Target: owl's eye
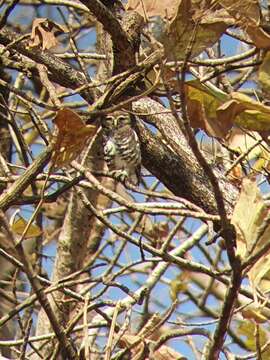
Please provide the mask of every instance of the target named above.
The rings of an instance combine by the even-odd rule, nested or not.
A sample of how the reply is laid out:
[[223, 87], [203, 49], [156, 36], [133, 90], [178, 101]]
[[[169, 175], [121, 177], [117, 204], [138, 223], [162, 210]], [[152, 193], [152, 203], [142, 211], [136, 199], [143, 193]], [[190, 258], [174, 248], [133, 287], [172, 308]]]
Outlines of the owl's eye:
[[113, 125], [114, 117], [112, 116], [107, 116], [103, 118], [102, 123], [103, 123], [105, 127], [110, 126], [111, 126], [112, 123]]
[[118, 120], [121, 121], [121, 122], [126, 120], [127, 119], [126, 116], [122, 115], [118, 117]]

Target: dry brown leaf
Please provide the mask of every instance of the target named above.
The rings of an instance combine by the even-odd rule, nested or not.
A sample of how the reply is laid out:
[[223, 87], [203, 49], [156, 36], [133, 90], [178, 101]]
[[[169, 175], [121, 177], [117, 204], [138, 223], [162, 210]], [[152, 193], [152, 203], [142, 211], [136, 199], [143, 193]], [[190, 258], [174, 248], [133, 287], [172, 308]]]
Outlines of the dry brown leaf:
[[[186, 48], [190, 45], [193, 33], [195, 30], [195, 39], [192, 45], [191, 57], [197, 56], [207, 48], [213, 45], [220, 37], [227, 28], [232, 22], [227, 13], [219, 9], [200, 9], [196, 3], [189, 0], [184, 0], [179, 7], [176, 15], [169, 24], [169, 25], [161, 41], [164, 46], [166, 54], [169, 58], [183, 59], [186, 55]], [[197, 24], [196, 30], [195, 28], [195, 24]]]
[[[247, 259], [250, 255], [254, 255], [259, 251], [269, 242], [270, 230], [270, 225], [266, 226], [265, 230], [261, 235], [261, 229], [268, 214], [269, 210], [266, 205], [258, 188], [256, 182], [248, 179], [244, 179], [239, 199], [237, 202], [233, 213], [231, 222], [235, 226], [236, 232], [237, 254], [243, 259]], [[256, 292], [258, 288], [263, 292], [270, 289], [270, 282], [268, 279], [268, 275], [270, 268], [270, 255], [268, 251], [259, 258], [249, 271], [248, 275], [254, 291], [255, 299], [256, 297]]]
[[257, 158], [262, 153], [263, 149], [264, 148], [262, 144], [258, 144], [258, 140], [262, 139], [261, 138], [260, 135], [256, 132], [252, 131], [248, 132], [244, 131], [239, 128], [233, 128], [230, 133], [230, 135], [226, 138], [226, 142], [229, 148], [233, 150], [238, 152], [240, 154], [246, 153], [249, 149], [257, 144], [257, 146], [252, 149], [246, 156], [245, 159], [247, 160], [251, 160]]
[[261, 27], [254, 25], [256, 24], [250, 23], [246, 30], [251, 40], [253, 41], [257, 48], [262, 49], [270, 49], [270, 35], [264, 31]]
[[216, 5], [210, 8], [195, 0], [176, 0], [170, 1], [166, 0], [162, 1], [156, 0], [143, 0], [144, 9], [142, 5], [142, 1], [138, 0], [129, 0], [127, 6], [127, 10], [137, 10], [142, 16], [146, 16], [151, 19], [151, 26], [154, 37], [163, 44], [167, 58], [175, 60], [175, 59], [182, 60], [185, 56], [185, 50], [190, 43], [195, 26], [197, 23], [195, 39], [192, 49], [192, 56], [198, 55], [208, 47], [214, 44], [220, 37], [227, 27], [234, 24], [234, 19], [228, 15], [228, 12]]
[[[164, 1], [156, 0], [143, 0], [144, 8], [143, 8], [141, 0], [129, 0], [126, 6], [127, 11], [128, 10], [133, 10], [137, 11], [140, 15], [144, 16], [145, 14], [146, 12], [147, 17], [158, 16], [159, 16], [168, 20], [172, 19], [175, 15], [180, 4], [181, 4], [182, 0], [162, 0]], [[145, 13], [144, 12], [145, 9]]]
[[228, 12], [232, 14], [232, 16], [238, 18], [239, 20], [242, 16], [242, 18], [251, 19], [258, 25], [259, 25], [260, 19], [260, 5], [258, 0], [244, 0], [246, 1], [240, 0], [219, 0], [219, 4], [223, 6]]
[[236, 22], [242, 29], [246, 31], [250, 38], [254, 43], [257, 48], [267, 49], [270, 48], [270, 36], [264, 31], [260, 25], [260, 5], [259, 1], [255, 0], [244, 0], [246, 1], [238, 0], [220, 0], [219, 4], [225, 8], [230, 15], [234, 18]]
[[81, 152], [85, 146], [88, 139], [94, 136], [97, 130], [97, 125], [85, 125], [83, 121], [79, 115], [72, 110], [67, 108], [64, 108], [59, 110], [54, 120], [58, 130], [57, 136], [54, 140], [54, 144], [53, 155], [51, 161], [53, 166], [57, 168], [68, 164], [78, 156]]
[[[140, 356], [138, 355], [143, 354], [144, 351], [145, 341], [148, 340], [148, 342], [152, 342], [152, 341], [144, 338], [137, 335], [125, 334], [120, 340], [118, 345], [122, 348], [133, 346], [133, 344], [138, 343], [138, 345], [132, 348], [131, 352], [132, 354], [132, 359], [138, 358], [139, 360]], [[153, 358], [157, 360], [169, 360], [173, 359], [178, 360], [188, 360], [178, 352], [177, 352], [171, 348], [165, 345], [162, 345], [159, 349], [154, 352], [151, 357], [146, 357], [145, 360], [149, 360]]]
[[154, 359], [157, 360], [173, 360], [171, 359], [178, 360], [187, 360], [187, 358], [183, 356], [168, 346], [164, 345], [162, 345], [158, 350], [154, 352]]
[[231, 99], [220, 106], [217, 110], [217, 122], [222, 124], [226, 121], [249, 130], [263, 132], [270, 130], [270, 107], [263, 104], [257, 101], [246, 95], [239, 92], [234, 92], [230, 94]]
[[208, 135], [221, 138], [224, 138], [233, 125], [229, 118], [223, 120], [223, 122], [219, 122], [216, 120], [217, 114], [217, 109], [221, 106], [222, 102], [219, 94], [216, 94], [198, 81], [196, 80], [194, 81], [190, 81], [185, 84], [185, 90], [187, 97], [187, 108], [190, 121], [192, 127], [201, 129], [205, 131]]
[[29, 45], [31, 47], [33, 47], [41, 45], [43, 50], [48, 49], [54, 47], [58, 44], [57, 40], [55, 36], [55, 32], [60, 30], [62, 32], [66, 32], [65, 28], [61, 25], [57, 24], [50, 20], [46, 18], [38, 18], [33, 21], [31, 37], [31, 41]]

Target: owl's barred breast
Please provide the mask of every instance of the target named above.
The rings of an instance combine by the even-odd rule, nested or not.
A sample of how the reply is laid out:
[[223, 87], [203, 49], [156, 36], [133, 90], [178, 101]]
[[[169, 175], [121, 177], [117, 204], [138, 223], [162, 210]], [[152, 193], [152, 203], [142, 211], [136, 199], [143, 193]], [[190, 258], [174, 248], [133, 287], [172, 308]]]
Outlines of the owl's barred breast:
[[117, 112], [117, 116], [110, 115], [105, 118], [102, 123], [103, 128], [104, 150], [104, 156], [110, 171], [123, 171], [123, 176], [127, 177], [127, 180], [136, 185], [139, 183], [139, 179], [141, 159], [140, 143], [135, 130], [132, 128], [131, 123], [130, 115], [126, 113]]

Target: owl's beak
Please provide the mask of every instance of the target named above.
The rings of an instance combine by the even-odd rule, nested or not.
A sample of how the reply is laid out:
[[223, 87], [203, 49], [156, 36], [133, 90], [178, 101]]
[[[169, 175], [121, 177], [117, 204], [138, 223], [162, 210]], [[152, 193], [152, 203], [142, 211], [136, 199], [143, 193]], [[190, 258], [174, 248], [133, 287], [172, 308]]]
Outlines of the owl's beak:
[[113, 119], [114, 128], [117, 128], [118, 124], [118, 119], [119, 118], [115, 117]]

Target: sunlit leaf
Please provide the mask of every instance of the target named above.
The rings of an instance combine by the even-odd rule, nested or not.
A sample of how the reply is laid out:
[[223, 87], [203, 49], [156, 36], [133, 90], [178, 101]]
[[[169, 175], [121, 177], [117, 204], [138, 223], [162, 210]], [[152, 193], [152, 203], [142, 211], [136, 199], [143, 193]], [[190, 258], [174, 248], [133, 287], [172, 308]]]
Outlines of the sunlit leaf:
[[249, 254], [253, 253], [256, 246], [256, 249], [263, 244], [265, 239], [260, 239], [260, 243], [254, 243], [256, 236], [259, 236], [259, 227], [262, 223], [265, 218], [266, 212], [267, 214], [267, 209], [255, 181], [244, 178], [241, 191], [240, 196], [235, 206], [231, 221], [234, 225], [236, 229], [237, 235], [237, 252], [243, 259]]
[[[246, 340], [245, 341], [246, 346], [252, 351], [256, 351], [256, 338], [255, 336], [256, 326], [253, 322], [244, 320], [246, 321], [239, 321], [239, 324], [236, 330], [237, 330], [237, 334], [240, 335], [244, 336]], [[259, 333], [260, 343], [261, 347], [266, 344], [268, 339], [266, 331], [261, 327], [260, 326]], [[262, 353], [262, 360], [268, 360], [270, 357], [270, 347], [269, 347], [263, 352]]]
[[[183, 59], [185, 56], [185, 50], [190, 43], [194, 29], [196, 32], [194, 43], [192, 47], [192, 56], [198, 55], [208, 47], [214, 44], [220, 37], [227, 27], [233, 24], [232, 19], [225, 10], [216, 5], [209, 7], [204, 6], [199, 2], [195, 0], [174, 0], [170, 1], [148, 0], [144, 0], [142, 6], [142, 1], [138, 0], [129, 0], [127, 4], [127, 10], [135, 10], [142, 15], [151, 18], [151, 30], [157, 40], [162, 43], [168, 59]], [[195, 24], [198, 25], [195, 30]]]
[[218, 91], [214, 91], [205, 85], [201, 84], [197, 79], [186, 83], [185, 88], [187, 99], [187, 108], [190, 121], [192, 126], [200, 128], [207, 132], [208, 135], [223, 138], [225, 138], [231, 128], [235, 125], [248, 130], [264, 132], [270, 130], [270, 107], [263, 104], [255, 100], [248, 96], [238, 92], [234, 92], [229, 95], [223, 94]]
[[246, 31], [250, 38], [254, 43], [257, 48], [266, 49], [270, 48], [270, 36], [263, 29], [260, 25], [260, 5], [259, 1], [255, 0], [244, 0], [246, 1], [238, 0], [219, 0], [219, 4], [223, 6], [231, 16], [235, 19], [235, 23], [239, 26], [245, 31]]
[[[260, 250], [269, 242], [270, 232], [270, 225], [267, 225], [263, 233], [260, 231], [268, 214], [269, 210], [266, 205], [255, 182], [244, 178], [239, 199], [236, 204], [231, 221], [234, 224], [236, 231], [237, 254], [243, 259], [245, 259], [249, 256], [254, 254]], [[267, 280], [266, 277], [270, 269], [270, 256], [269, 251], [263, 254], [251, 268], [248, 273], [249, 278], [254, 292], [259, 288], [263, 292], [270, 289], [270, 281]]]
[[[27, 221], [20, 217], [20, 218], [13, 223], [11, 227], [13, 231], [16, 235], [22, 235], [27, 225]], [[33, 224], [32, 223], [26, 233], [25, 238], [28, 238], [40, 236], [42, 233], [42, 231], [37, 225]]]
[[260, 155], [260, 156], [256, 161], [252, 167], [252, 171], [253, 169], [255, 173], [258, 173], [265, 169], [268, 169], [269, 171], [270, 159], [270, 155], [268, 151], [263, 150]]
[[263, 61], [259, 68], [258, 73], [258, 78], [259, 82], [264, 90], [268, 92], [270, 91], [270, 51], [268, 51], [265, 55], [263, 59]]
[[51, 160], [53, 165], [57, 168], [68, 164], [78, 156], [81, 152], [90, 138], [94, 136], [97, 130], [97, 125], [85, 125], [83, 121], [77, 113], [68, 108], [64, 108], [59, 110], [54, 121], [57, 127], [58, 131], [56, 138], [54, 140], [54, 148], [53, 155]]
[[25, 141], [27, 145], [32, 145], [36, 140], [38, 138], [39, 134], [36, 128], [35, 128], [31, 130], [25, 135]]
[[183, 272], [170, 282], [170, 296], [173, 302], [174, 301], [178, 298], [178, 297], [180, 293], [185, 291], [187, 289], [188, 283], [187, 285], [187, 280], [189, 277], [188, 273], [187, 272]]
[[241, 312], [241, 313], [243, 317], [244, 318], [248, 320], [252, 320], [258, 324], [267, 322], [268, 320], [268, 318], [262, 314], [262, 308], [257, 308], [249, 306], [248, 307], [243, 309]]
[[234, 124], [240, 126], [248, 130], [257, 131], [270, 131], [270, 107], [263, 104], [259, 102], [254, 100], [248, 96], [235, 91], [234, 93], [230, 94], [231, 99], [222, 105], [217, 109], [217, 117], [218, 123], [224, 123], [222, 122], [229, 119]]
[[[254, 132], [248, 132], [248, 133], [244, 131], [239, 128], [233, 128], [231, 131], [229, 136], [227, 137], [226, 142], [230, 149], [236, 151], [240, 154], [246, 153], [252, 146], [255, 146], [246, 156], [245, 159], [247, 160], [251, 160], [256, 158], [260, 156], [263, 150], [263, 148], [262, 144], [258, 144], [258, 140], [262, 139], [261, 138], [258, 133]], [[257, 142], [257, 146], [254, 145], [256, 145]]]
[[160, 16], [169, 20], [173, 18], [177, 12], [177, 10], [180, 5], [182, 1], [183, 0], [166, 0], [162, 1], [158, 0], [144, 0], [142, 5], [142, 0], [130, 0], [127, 2], [126, 9], [129, 10], [135, 10], [144, 17], [145, 12], [148, 17], [156, 16]]
[[224, 137], [230, 129], [233, 123], [229, 122], [224, 121], [221, 123], [216, 121], [217, 115], [217, 110], [221, 105], [223, 101], [227, 100], [226, 95], [222, 95], [218, 92], [215, 93], [214, 91], [203, 85], [197, 80], [193, 81], [186, 82], [185, 89], [187, 96], [187, 108], [190, 121], [192, 127], [196, 128], [200, 128], [206, 131], [208, 135], [218, 137]]

